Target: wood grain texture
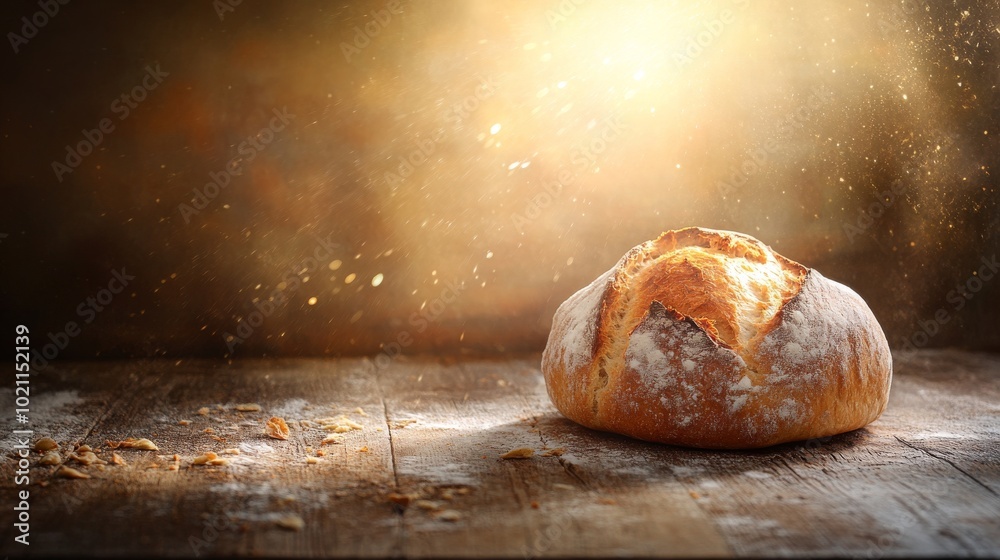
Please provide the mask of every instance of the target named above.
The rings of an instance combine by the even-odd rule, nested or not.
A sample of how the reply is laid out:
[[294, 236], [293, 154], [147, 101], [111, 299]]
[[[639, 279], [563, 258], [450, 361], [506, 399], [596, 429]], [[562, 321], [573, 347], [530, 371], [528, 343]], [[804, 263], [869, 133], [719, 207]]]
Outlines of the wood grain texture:
[[[549, 404], [535, 354], [501, 361], [448, 358], [399, 358], [379, 369], [367, 359], [218, 362], [88, 362], [53, 368], [32, 383], [35, 436], [50, 435], [62, 445], [63, 460], [74, 445], [89, 444], [106, 460], [112, 452], [104, 442], [147, 436], [160, 451], [118, 450], [128, 466], [75, 466], [94, 478], [73, 481], [55, 475], [56, 467], [31, 467], [31, 548], [13, 543], [14, 440], [3, 434], [6, 451], [0, 474], [0, 554], [20, 557], [62, 555], [369, 557], [800, 556], [1000, 555], [1000, 356], [949, 351], [922, 351], [895, 356], [895, 376], [887, 414], [868, 428], [840, 436], [749, 452], [702, 451], [665, 446], [587, 430], [563, 418]], [[328, 433], [309, 421], [343, 414], [363, 428], [338, 435], [339, 443], [319, 445]], [[239, 448], [228, 466], [190, 466], [191, 459], [203, 452]], [[288, 440], [271, 439], [262, 430], [271, 415], [284, 417], [292, 428]], [[528, 459], [501, 459], [500, 455], [521, 447], [534, 451]], [[304, 522], [300, 531], [281, 527], [281, 521], [293, 514]], [[239, 403], [259, 403], [260, 412], [236, 410]], [[12, 395], [0, 395], [0, 406], [13, 409]], [[169, 470], [178, 454], [179, 470]]]

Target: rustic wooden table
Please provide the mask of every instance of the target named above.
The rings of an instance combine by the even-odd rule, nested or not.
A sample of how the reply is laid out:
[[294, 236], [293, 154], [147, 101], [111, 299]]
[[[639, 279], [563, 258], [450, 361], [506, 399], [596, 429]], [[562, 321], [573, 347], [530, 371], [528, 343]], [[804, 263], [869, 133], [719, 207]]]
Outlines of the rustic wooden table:
[[[63, 478], [57, 465], [30, 467], [30, 547], [14, 543], [14, 437], [5, 435], [6, 460], [0, 477], [2, 549], [4, 555], [276, 556], [283, 557], [388, 556], [400, 557], [776, 556], [1000, 555], [1000, 356], [950, 351], [922, 351], [896, 356], [890, 407], [881, 419], [866, 429], [832, 438], [749, 452], [714, 452], [669, 447], [586, 430], [560, 417], [548, 400], [535, 355], [501, 361], [399, 358], [381, 370], [365, 359], [216, 362], [96, 362], [65, 365], [34, 376], [30, 428], [60, 443], [60, 460], [92, 478]], [[129, 437], [151, 439], [160, 450], [116, 449], [127, 465], [83, 465], [69, 456], [75, 445], [89, 444], [103, 461], [112, 458], [110, 443]], [[272, 416], [283, 417], [291, 427], [287, 441], [265, 436], [264, 423]], [[192, 459], [206, 451], [218, 452], [228, 465], [192, 466]], [[531, 458], [504, 461], [499, 455], [517, 447], [536, 450]], [[3, 395], [3, 410], [14, 409], [13, 395]], [[260, 404], [260, 412], [236, 410], [246, 403]]]

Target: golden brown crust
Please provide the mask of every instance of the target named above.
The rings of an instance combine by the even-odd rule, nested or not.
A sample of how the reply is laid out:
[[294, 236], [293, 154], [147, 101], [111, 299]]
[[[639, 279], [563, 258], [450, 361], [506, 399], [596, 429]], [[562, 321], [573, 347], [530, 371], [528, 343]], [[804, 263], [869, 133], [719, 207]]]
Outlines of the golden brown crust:
[[884, 334], [865, 302], [849, 289], [779, 255], [752, 237], [737, 233], [695, 228], [668, 232], [629, 251], [614, 268], [569, 298], [557, 311], [541, 364], [550, 396], [562, 414], [586, 426], [653, 441], [707, 448], [750, 448], [844, 432], [864, 426], [879, 416], [887, 403], [892, 364]]

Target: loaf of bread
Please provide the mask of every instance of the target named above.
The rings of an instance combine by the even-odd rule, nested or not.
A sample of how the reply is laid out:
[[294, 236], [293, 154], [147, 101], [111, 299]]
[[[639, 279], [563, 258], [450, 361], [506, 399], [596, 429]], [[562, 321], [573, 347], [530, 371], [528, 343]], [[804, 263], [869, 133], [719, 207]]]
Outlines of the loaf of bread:
[[557, 310], [541, 363], [548, 392], [555, 406], [568, 418], [587, 427], [669, 444], [720, 449], [756, 448], [792, 441], [822, 437], [858, 429], [877, 419], [886, 407], [891, 379], [891, 355], [884, 333], [864, 300], [850, 289], [780, 255], [756, 239], [743, 234], [698, 228], [667, 232], [630, 250], [614, 267], [565, 301]]

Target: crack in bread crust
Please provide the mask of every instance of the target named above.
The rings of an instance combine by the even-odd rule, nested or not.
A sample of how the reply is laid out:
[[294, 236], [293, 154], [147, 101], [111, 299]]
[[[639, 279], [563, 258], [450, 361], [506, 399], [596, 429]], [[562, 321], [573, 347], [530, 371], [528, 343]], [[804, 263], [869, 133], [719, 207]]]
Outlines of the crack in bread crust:
[[717, 345], [733, 350], [743, 358], [750, 370], [759, 377], [757, 364], [746, 348], [777, 316], [782, 306], [799, 292], [808, 271], [804, 266], [778, 255], [755, 239], [738, 233], [690, 228], [662, 233], [657, 239], [638, 246], [625, 255], [616, 268], [614, 276], [604, 293], [599, 311], [598, 331], [602, 335], [595, 337], [594, 366], [591, 370], [590, 405], [592, 413], [597, 414], [601, 397], [609, 382], [609, 362], [624, 357], [632, 333], [648, 313], [651, 303], [656, 302], [687, 319], [700, 329]]

